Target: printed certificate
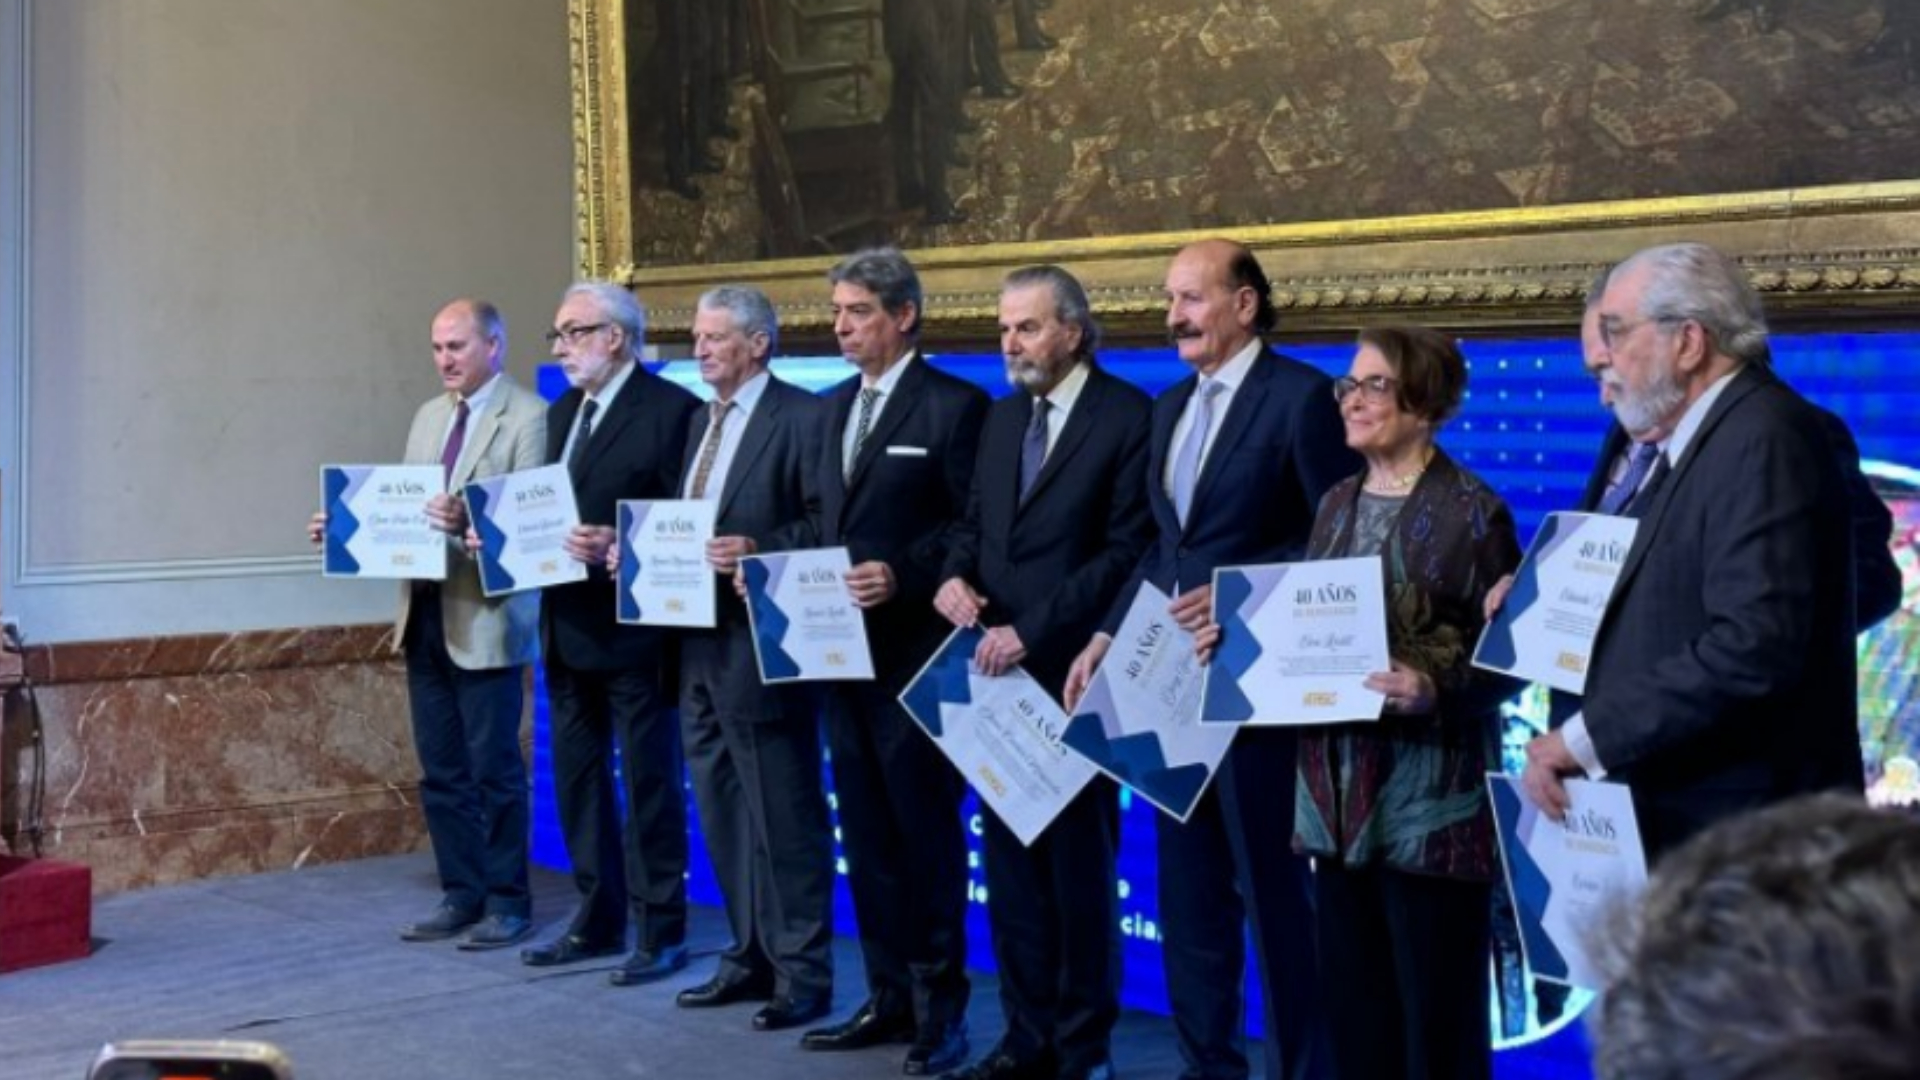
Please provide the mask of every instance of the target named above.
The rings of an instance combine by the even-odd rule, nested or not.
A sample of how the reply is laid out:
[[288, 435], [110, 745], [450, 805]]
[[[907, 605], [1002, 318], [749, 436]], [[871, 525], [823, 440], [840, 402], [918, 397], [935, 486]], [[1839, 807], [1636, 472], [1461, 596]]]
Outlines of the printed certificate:
[[1063, 742], [1102, 770], [1178, 820], [1185, 821], [1211, 781], [1239, 727], [1199, 723], [1203, 679], [1190, 634], [1181, 629], [1168, 613], [1169, 597], [1150, 584], [1142, 584], [1102, 664], [1069, 722]]
[[1379, 719], [1386, 696], [1363, 685], [1367, 675], [1391, 669], [1386, 629], [1384, 576], [1379, 556], [1216, 569], [1213, 591], [1215, 614], [1224, 634], [1208, 669], [1203, 720], [1209, 724], [1301, 725]]
[[465, 487], [469, 516], [482, 544], [478, 554], [483, 593], [494, 596], [584, 580], [589, 574], [586, 566], [567, 554], [562, 545], [580, 521], [570, 478], [564, 465], [551, 465], [477, 480]]
[[749, 556], [739, 561], [746, 582], [748, 611], [762, 680], [764, 684], [832, 680], [867, 680], [875, 677], [863, 614], [848, 594], [845, 579], [852, 567], [846, 548], [829, 548]]
[[965, 777], [983, 801], [1024, 844], [1030, 845], [1097, 773], [1091, 763], [1061, 743], [1068, 718], [1046, 691], [1018, 666], [995, 678], [976, 671], [971, 661], [984, 633], [976, 628], [958, 628], [900, 696], [901, 703]]
[[328, 518], [323, 544], [323, 573], [328, 576], [345, 577], [445, 580], [449, 536], [432, 526], [424, 510], [431, 497], [444, 492], [444, 474], [440, 465], [380, 466], [333, 465], [321, 469], [322, 503]]
[[1639, 524], [1636, 520], [1614, 516], [1565, 512], [1549, 514], [1531, 543], [1504, 604], [1484, 630], [1474, 656], [1474, 665], [1574, 693], [1582, 693], [1594, 641]]
[[1623, 785], [1574, 779], [1564, 782], [1573, 803], [1563, 823], [1555, 823], [1525, 797], [1516, 778], [1492, 772], [1487, 777], [1495, 823], [1526, 962], [1536, 977], [1598, 991], [1602, 981], [1593, 959], [1612, 904], [1633, 900], [1647, 884], [1647, 866], [1629, 789]]
[[623, 623], [690, 628], [713, 628], [716, 624], [716, 573], [706, 559], [706, 543], [713, 538], [718, 503], [712, 500], [619, 501], [617, 539], [620, 548], [617, 620]]

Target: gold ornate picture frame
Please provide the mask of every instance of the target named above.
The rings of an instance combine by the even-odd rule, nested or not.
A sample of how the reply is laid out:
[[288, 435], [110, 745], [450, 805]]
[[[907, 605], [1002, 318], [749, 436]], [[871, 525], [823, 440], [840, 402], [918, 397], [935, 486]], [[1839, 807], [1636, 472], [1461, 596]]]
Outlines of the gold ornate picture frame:
[[[1104, 321], [1121, 336], [1157, 334], [1161, 316], [1160, 281], [1174, 249], [1199, 236], [1230, 235], [1256, 248], [1273, 279], [1285, 334], [1327, 334], [1368, 322], [1410, 320], [1467, 332], [1566, 326], [1598, 269], [1647, 244], [1682, 238], [1711, 242], [1743, 259], [1779, 321], [1804, 324], [1864, 316], [1898, 318], [1920, 298], [1920, 178], [1680, 197], [1631, 199], [1032, 241], [909, 245], [927, 290], [929, 330], [938, 339], [961, 341], [990, 335], [1000, 277], [1014, 266], [1043, 261], [1065, 264], [1083, 279]], [[636, 259], [629, 95], [631, 64], [628, 18], [639, 0], [569, 0], [577, 269], [581, 275], [631, 283], [648, 303], [656, 326], [671, 332], [689, 326], [697, 294], [723, 280], [755, 284], [779, 304], [791, 343], [829, 338], [824, 274], [831, 255], [657, 265]], [[1871, 12], [1855, 20], [1870, 31]]]

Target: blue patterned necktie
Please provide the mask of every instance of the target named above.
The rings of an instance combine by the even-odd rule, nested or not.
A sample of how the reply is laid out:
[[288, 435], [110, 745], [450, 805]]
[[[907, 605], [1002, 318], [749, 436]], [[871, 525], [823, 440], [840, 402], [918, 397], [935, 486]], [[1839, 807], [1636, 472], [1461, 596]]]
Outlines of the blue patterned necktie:
[[852, 448], [846, 459], [843, 476], [850, 479], [861, 450], [870, 433], [876, 405], [881, 393], [880, 389], [868, 387], [860, 391], [860, 406]]
[[1636, 443], [1630, 455], [1627, 468], [1624, 473], [1607, 488], [1599, 506], [1599, 512], [1605, 514], [1619, 514], [1639, 490], [1659, 453], [1658, 445], [1650, 443]]
[[1048, 414], [1052, 404], [1045, 398], [1037, 398], [1033, 403], [1032, 419], [1026, 430], [1022, 445], [1018, 497], [1020, 501], [1024, 501], [1042, 469], [1047, 453]]
[[1216, 380], [1207, 380], [1199, 386], [1193, 422], [1176, 458], [1171, 494], [1179, 521], [1185, 525], [1196, 485], [1204, 446], [1213, 422], [1213, 399], [1226, 388], [1224, 384]]

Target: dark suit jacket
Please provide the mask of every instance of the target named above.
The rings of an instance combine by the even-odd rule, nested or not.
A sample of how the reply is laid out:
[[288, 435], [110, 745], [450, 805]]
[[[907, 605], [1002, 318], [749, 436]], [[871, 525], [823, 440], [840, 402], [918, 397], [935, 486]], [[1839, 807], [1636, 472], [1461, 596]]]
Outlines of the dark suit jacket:
[[1319, 500], [1334, 484], [1362, 468], [1361, 458], [1346, 447], [1344, 428], [1327, 374], [1266, 348], [1256, 360], [1233, 398], [1196, 483], [1188, 527], [1183, 530], [1163, 484], [1175, 426], [1199, 379], [1189, 375], [1160, 396], [1154, 403], [1146, 485], [1158, 535], [1107, 619], [1107, 632], [1116, 631], [1141, 582], [1150, 582], [1171, 596], [1209, 583], [1217, 566], [1299, 561], [1303, 557]]
[[[818, 532], [820, 508], [820, 464], [831, 412], [825, 400], [771, 376], [744, 430], [718, 498], [716, 536], [749, 536], [760, 552], [784, 551], [807, 545]], [[687, 631], [691, 635], [718, 633], [737, 635], [739, 647], [751, 651], [748, 616], [729, 576], [717, 579], [717, 631]], [[699, 410], [690, 428], [677, 491], [682, 491], [697, 462], [710, 422], [708, 411]], [[742, 687], [715, 685], [708, 689], [727, 706], [750, 715], [766, 711], [751, 706], [764, 702], [761, 686]]]
[[[1853, 531], [1855, 567], [1856, 625], [1863, 633], [1897, 610], [1902, 596], [1902, 575], [1891, 552], [1892, 514], [1861, 469], [1859, 448], [1844, 420], [1829, 410], [1808, 401], [1823, 426], [1829, 446], [1844, 475]], [[1628, 439], [1623, 429], [1616, 423], [1609, 425], [1598, 460], [1586, 486], [1578, 509], [1589, 512], [1598, 506], [1605, 491], [1613, 463], [1626, 450]]]
[[849, 478], [843, 479], [843, 434], [861, 385], [857, 375], [826, 394], [831, 411], [820, 472], [822, 497], [820, 546], [846, 546], [855, 565], [872, 559], [888, 563], [896, 579], [896, 595], [866, 613], [866, 625], [879, 680], [904, 687], [951, 630], [930, 603], [940, 582], [955, 525], [965, 512], [981, 429], [990, 399], [978, 387], [936, 369], [916, 353], [870, 432]]
[[[617, 502], [622, 499], [674, 499], [690, 416], [700, 403], [694, 394], [637, 366], [616, 398], [595, 416], [581, 475], [573, 483], [582, 524], [614, 526]], [[579, 670], [611, 671], [655, 661], [648, 654], [659, 646], [660, 632], [657, 628], [623, 625], [617, 621], [614, 587], [603, 567], [591, 567], [587, 580], [547, 589], [542, 606], [543, 656]], [[572, 388], [552, 405], [548, 413], [547, 448], [548, 462], [559, 463], [585, 394]]]
[[1717, 400], [1665, 484], [1651, 494], [1595, 644], [1583, 712], [1597, 752], [1611, 777], [1631, 785], [1650, 852], [1663, 851], [1713, 820], [1801, 792], [1864, 784], [1858, 739], [1854, 649], [1853, 544], [1846, 487], [1826, 426], [1815, 409], [1767, 373], [1749, 368], [1735, 377]]
[[965, 520], [957, 531], [941, 580], [962, 577], [989, 600], [981, 620], [987, 625], [1012, 625], [1029, 653], [1022, 666], [1058, 698], [1071, 662], [1101, 622], [1153, 536], [1145, 485], [1151, 399], [1136, 387], [1093, 367], [1027, 499], [1017, 499], [1022, 443], [1033, 413], [1033, 395], [1020, 391], [996, 401], [987, 414]]

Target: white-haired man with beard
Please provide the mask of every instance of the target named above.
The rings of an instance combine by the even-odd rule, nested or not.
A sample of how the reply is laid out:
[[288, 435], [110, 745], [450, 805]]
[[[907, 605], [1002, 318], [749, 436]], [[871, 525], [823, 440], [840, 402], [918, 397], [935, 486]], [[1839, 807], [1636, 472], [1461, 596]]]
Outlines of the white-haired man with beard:
[[1767, 371], [1768, 339], [1760, 303], [1736, 262], [1704, 244], [1675, 244], [1644, 250], [1611, 272], [1592, 319], [1603, 347], [1588, 358], [1634, 450], [1597, 505], [1641, 522], [1594, 647], [1582, 709], [1528, 745], [1523, 784], [1530, 797], [1556, 819], [1570, 807], [1562, 778], [1583, 775], [1629, 784], [1650, 856], [1662, 853], [1714, 821], [1800, 792], [1862, 786], [1855, 703], [1853, 534], [1845, 477], [1819, 412]]

